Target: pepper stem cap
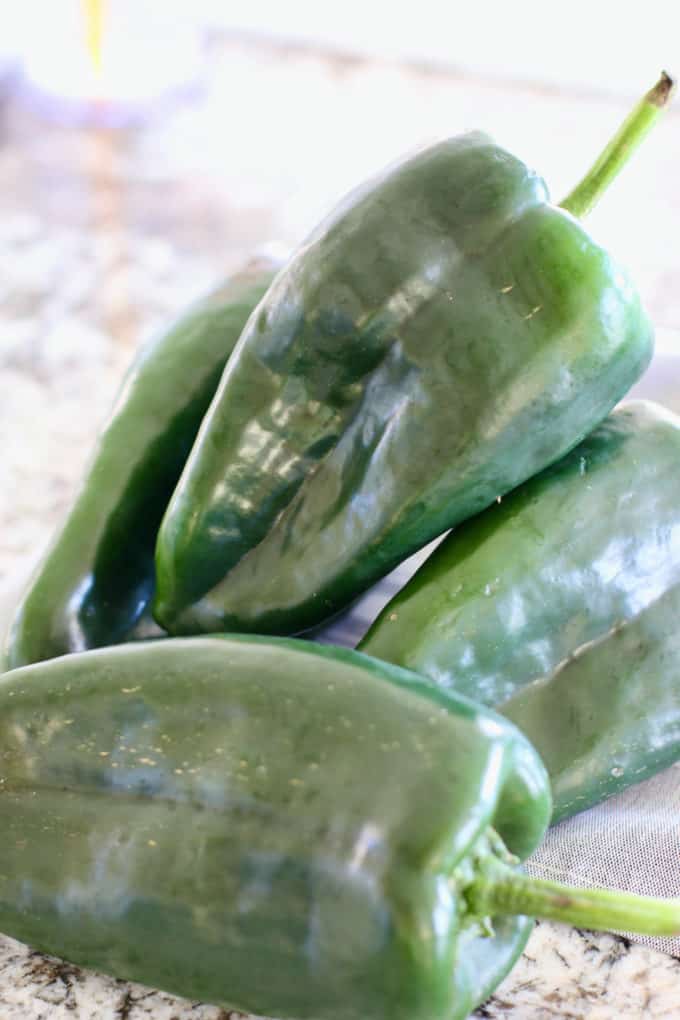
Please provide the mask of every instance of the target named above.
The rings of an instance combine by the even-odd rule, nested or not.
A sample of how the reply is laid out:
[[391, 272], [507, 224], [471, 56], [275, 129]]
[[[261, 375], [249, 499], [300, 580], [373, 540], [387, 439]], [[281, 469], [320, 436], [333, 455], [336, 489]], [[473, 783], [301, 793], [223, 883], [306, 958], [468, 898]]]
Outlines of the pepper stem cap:
[[579, 219], [589, 213], [658, 120], [670, 101], [675, 85], [674, 79], [664, 70], [658, 81], [642, 98], [636, 105], [584, 177], [559, 205]]

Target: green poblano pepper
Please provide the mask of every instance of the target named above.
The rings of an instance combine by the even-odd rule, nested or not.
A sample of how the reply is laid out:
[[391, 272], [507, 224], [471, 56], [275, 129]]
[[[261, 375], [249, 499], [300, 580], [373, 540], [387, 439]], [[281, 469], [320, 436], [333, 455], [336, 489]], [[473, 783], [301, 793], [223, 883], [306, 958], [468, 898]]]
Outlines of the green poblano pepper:
[[[247, 323], [236, 356], [230, 362], [161, 526], [157, 550], [156, 618], [172, 634], [231, 630], [294, 634], [323, 622], [410, 554], [565, 454], [600, 422], [645, 369], [652, 352], [652, 330], [630, 281], [568, 211], [549, 204], [546, 184], [519, 160], [476, 132], [431, 146], [350, 195], [298, 251]], [[586, 182], [565, 203], [572, 212], [587, 209], [639, 135], [656, 117], [670, 87], [665, 78], [640, 104]]]
[[617, 894], [565, 889], [522, 876], [518, 864], [540, 841], [551, 810], [546, 774], [536, 753], [512, 724], [466, 700], [436, 690], [414, 674], [352, 652], [287, 640], [215, 637], [121, 646], [64, 657], [7, 673], [0, 684], [0, 831], [0, 930], [40, 949], [127, 979], [264, 1015], [314, 1020], [453, 1020], [463, 1017], [490, 993], [525, 946], [534, 912], [575, 922], [665, 933], [680, 928], [680, 907]]
[[154, 551], [158, 526], [224, 368], [247, 319], [273, 279], [278, 263], [267, 257], [257, 259], [181, 317], [173, 327], [148, 343], [131, 366], [68, 516], [32, 580], [18, 610], [5, 651], [7, 667], [11, 668], [70, 652], [142, 638], [160, 632], [151, 617], [149, 606], [155, 583]]
[[557, 821], [651, 775], [680, 758], [680, 485], [680, 419], [656, 404], [635, 401], [622, 406], [562, 461], [530, 480], [496, 505], [459, 527], [444, 541], [377, 619], [359, 646], [365, 652], [428, 675], [438, 687], [463, 693], [511, 718], [540, 751], [550, 775]]

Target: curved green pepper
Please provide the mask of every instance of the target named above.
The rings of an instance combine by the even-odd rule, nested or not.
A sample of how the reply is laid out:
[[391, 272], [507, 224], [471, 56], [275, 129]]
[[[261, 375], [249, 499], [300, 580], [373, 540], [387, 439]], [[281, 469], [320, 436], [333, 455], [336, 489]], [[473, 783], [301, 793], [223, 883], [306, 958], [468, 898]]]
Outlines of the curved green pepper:
[[[545, 183], [521, 162], [479, 133], [439, 143], [413, 156], [350, 196], [297, 252], [246, 325], [237, 356], [230, 362], [159, 532], [154, 615], [171, 633], [229, 630], [295, 634], [325, 621], [416, 549], [489, 504], [567, 452], [599, 423], [645, 369], [652, 351], [652, 331], [629, 280], [570, 214], [549, 204]], [[670, 88], [664, 78], [642, 103], [607, 152], [607, 173], [588, 177], [590, 202], [643, 130], [654, 120]], [[566, 204], [577, 211], [587, 205], [579, 191]]]
[[44, 950], [119, 976], [264, 1015], [325, 1020], [458, 1020], [489, 994], [517, 958], [531, 930], [530, 911], [587, 923], [666, 932], [680, 928], [680, 906], [612, 894], [571, 890], [530, 880], [518, 871], [516, 858], [530, 854], [544, 832], [551, 808], [547, 780], [539, 758], [513, 725], [468, 701], [438, 692], [416, 675], [355, 653], [296, 641], [216, 637], [120, 646], [57, 659], [6, 674], [0, 686], [0, 831], [0, 930]]
[[429, 676], [438, 687], [463, 693], [511, 718], [539, 750], [550, 774], [554, 800], [554, 820], [559, 820], [657, 772], [680, 757], [680, 633], [677, 626], [680, 597], [680, 419], [652, 402], [632, 402], [619, 408], [572, 453], [451, 534], [378, 617], [359, 647], [366, 652]]
[[9, 668], [75, 651], [132, 640], [159, 632], [148, 610], [154, 586], [154, 548], [159, 524], [225, 365], [245, 323], [272, 280], [277, 266], [269, 257], [254, 262], [192, 308], [175, 325], [144, 348], [129, 370], [69, 515], [37, 571], [18, 610], [5, 653]]

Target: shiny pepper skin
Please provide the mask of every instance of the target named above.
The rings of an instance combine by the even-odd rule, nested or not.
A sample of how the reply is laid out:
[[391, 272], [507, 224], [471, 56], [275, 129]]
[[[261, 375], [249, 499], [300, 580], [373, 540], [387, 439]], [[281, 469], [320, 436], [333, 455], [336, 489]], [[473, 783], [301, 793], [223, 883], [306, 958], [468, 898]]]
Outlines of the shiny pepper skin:
[[228, 630], [281, 634], [301, 632], [328, 619], [415, 550], [488, 505], [566, 453], [598, 424], [641, 374], [652, 355], [652, 330], [629, 279], [568, 212], [551, 205], [542, 179], [484, 135], [473, 133], [437, 144], [409, 158], [350, 195], [297, 252], [249, 320], [170, 503], [159, 534], [154, 614], [163, 627], [175, 634]]
[[560, 820], [654, 774], [680, 758], [680, 449], [680, 418], [650, 402], [632, 401], [615, 410], [576, 450], [480, 515], [453, 531], [379, 616], [360, 645], [362, 651], [423, 673], [442, 689], [458, 691], [510, 717], [539, 750], [551, 776], [555, 820]]
[[190, 997], [270, 1016], [320, 1020], [458, 1020], [490, 994], [522, 950], [533, 924], [527, 916], [478, 917], [464, 893], [485, 864], [499, 861], [516, 873], [507, 849], [522, 859], [539, 843], [551, 811], [548, 784], [541, 761], [513, 725], [470, 702], [436, 692], [416, 675], [345, 650], [286, 640], [214, 637], [141, 643], [67, 656], [7, 673], [0, 687], [0, 931], [79, 964]]

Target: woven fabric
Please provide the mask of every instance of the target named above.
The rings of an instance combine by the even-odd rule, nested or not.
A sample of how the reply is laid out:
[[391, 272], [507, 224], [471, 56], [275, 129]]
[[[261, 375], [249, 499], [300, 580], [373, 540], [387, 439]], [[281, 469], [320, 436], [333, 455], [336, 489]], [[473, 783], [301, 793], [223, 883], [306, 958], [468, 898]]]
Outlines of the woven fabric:
[[[595, 807], [581, 813], [550, 829], [540, 847], [527, 863], [527, 870], [532, 876], [584, 887], [602, 887], [658, 897], [680, 897], [680, 763], [654, 777], [633, 787]], [[680, 956], [680, 938], [662, 938], [624, 933], [632, 940], [675, 956]]]

